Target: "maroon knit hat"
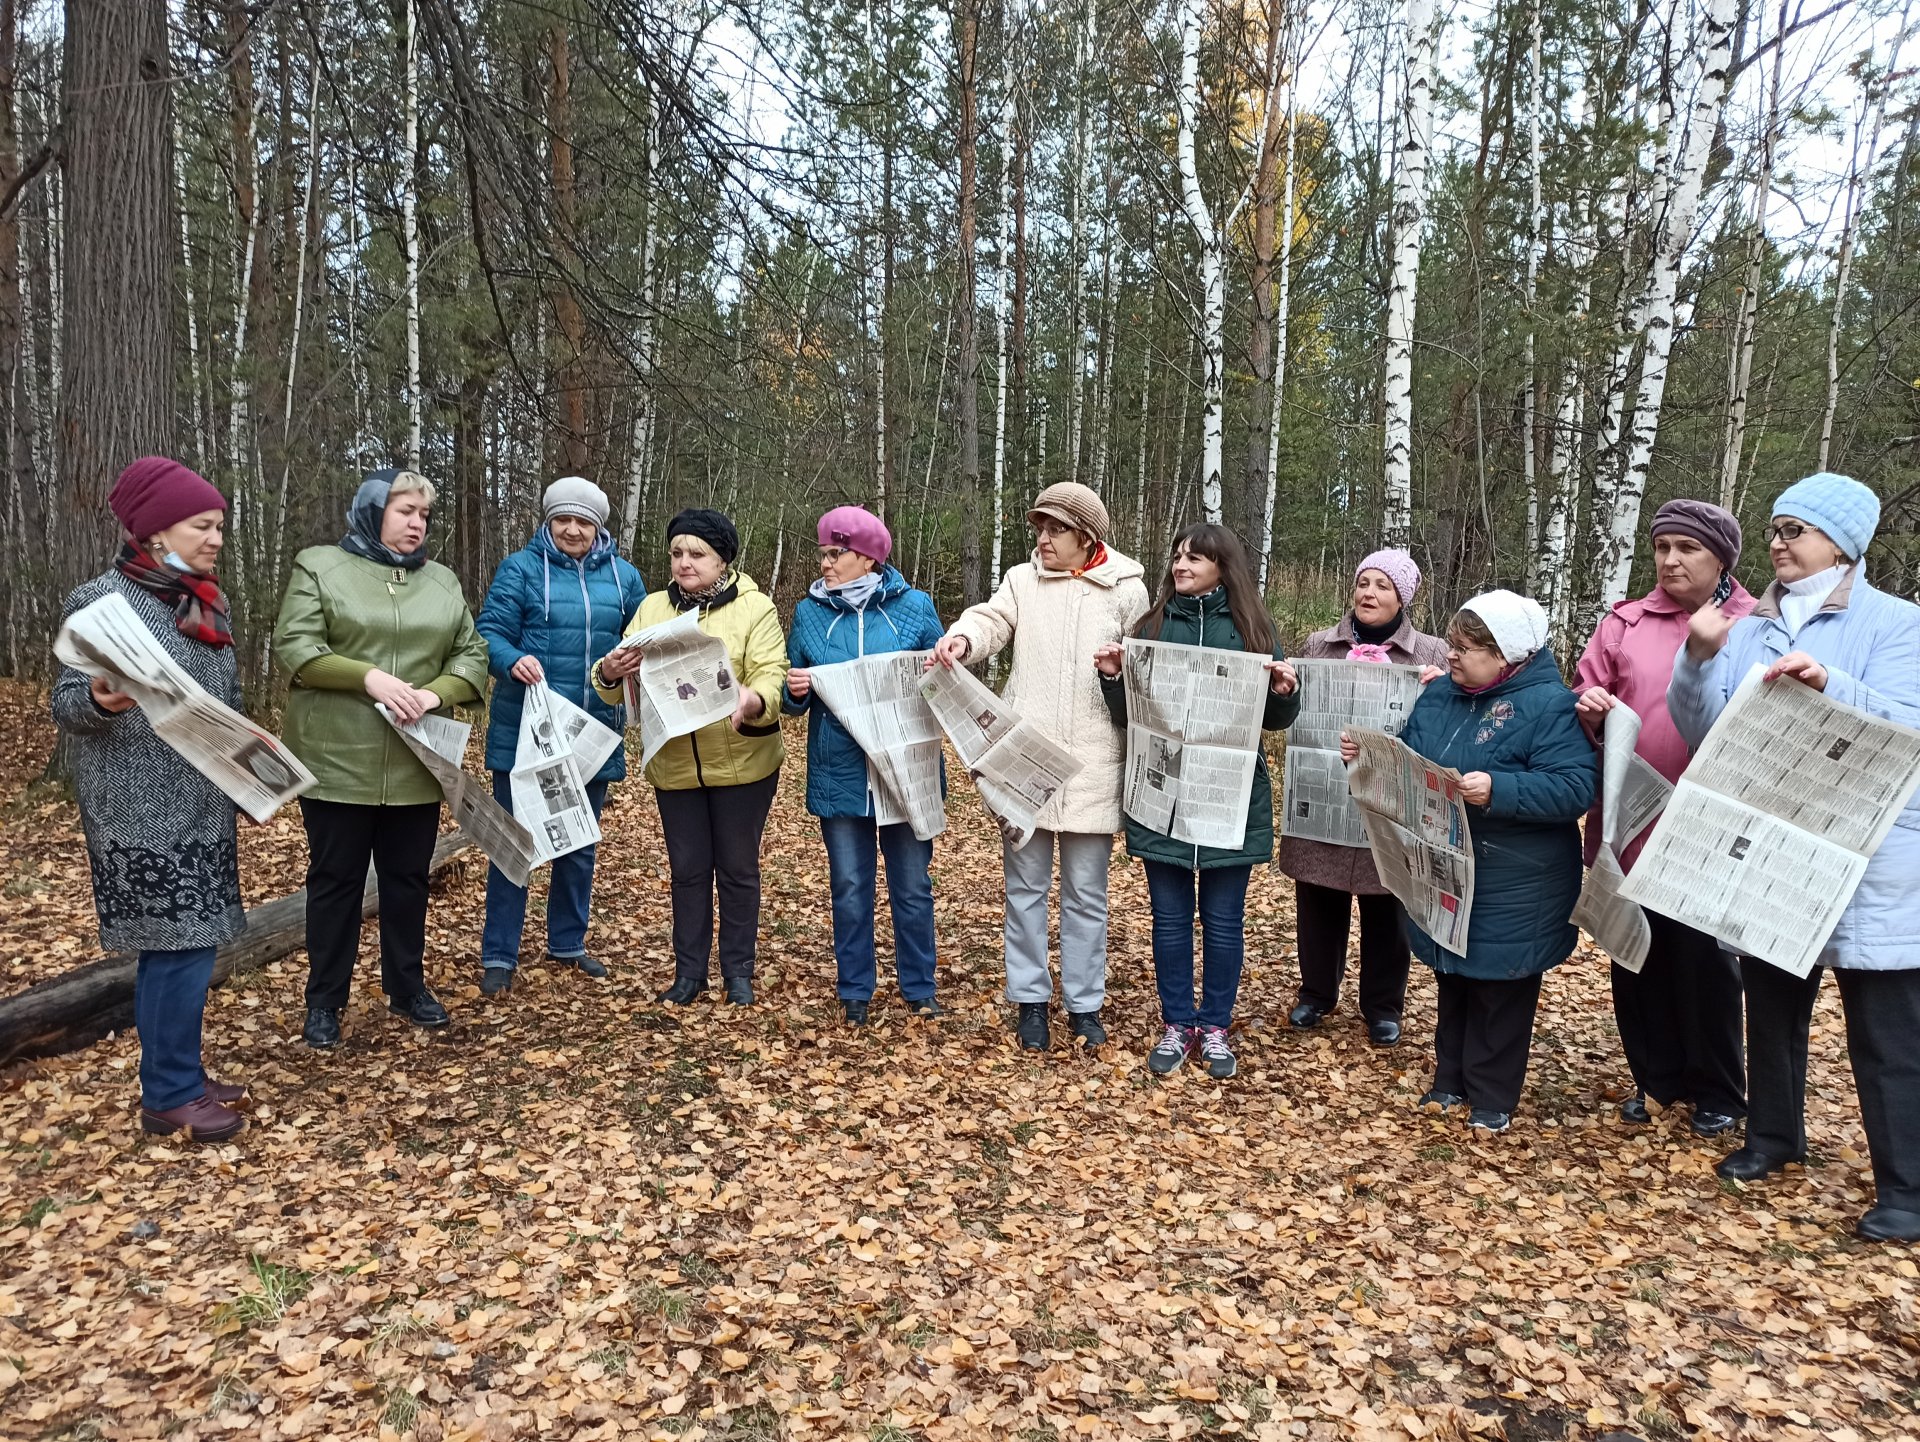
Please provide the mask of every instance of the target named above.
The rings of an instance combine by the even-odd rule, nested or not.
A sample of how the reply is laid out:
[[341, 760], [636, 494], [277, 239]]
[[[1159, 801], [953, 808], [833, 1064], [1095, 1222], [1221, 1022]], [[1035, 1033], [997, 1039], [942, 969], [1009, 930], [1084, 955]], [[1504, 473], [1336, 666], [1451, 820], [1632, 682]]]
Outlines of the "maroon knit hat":
[[1742, 534], [1739, 522], [1730, 512], [1712, 503], [1693, 499], [1675, 499], [1659, 507], [1650, 529], [1650, 538], [1670, 534], [1685, 535], [1698, 541], [1719, 560], [1724, 570], [1732, 571], [1737, 564], [1742, 548]]
[[108, 505], [129, 536], [139, 543], [189, 517], [208, 511], [225, 511], [227, 503], [219, 491], [197, 473], [177, 461], [162, 456], [147, 456], [134, 461], [119, 475], [109, 494]]

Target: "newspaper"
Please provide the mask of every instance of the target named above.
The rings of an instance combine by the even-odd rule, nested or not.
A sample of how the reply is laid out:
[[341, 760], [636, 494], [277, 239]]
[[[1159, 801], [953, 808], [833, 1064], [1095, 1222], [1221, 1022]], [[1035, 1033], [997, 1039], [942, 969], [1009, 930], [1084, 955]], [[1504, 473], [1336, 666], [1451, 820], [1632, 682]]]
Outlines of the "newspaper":
[[265, 823], [280, 807], [315, 783], [312, 774], [279, 739], [211, 695], [169, 656], [123, 595], [112, 591], [66, 618], [53, 645], [59, 661], [134, 698], [155, 734], [206, 777], [256, 823]]
[[[574, 737], [568, 735], [559, 708], [562, 702], [544, 681], [526, 687], [514, 763], [509, 778], [513, 814], [529, 831], [536, 864], [598, 843], [602, 834], [585, 791], [584, 778], [595, 773], [583, 773], [574, 750]], [[588, 727], [608, 731], [583, 712]], [[574, 735], [587, 736], [587, 728], [577, 728]]]
[[629, 710], [641, 728], [643, 765], [647, 765], [666, 742], [732, 716], [738, 701], [738, 684], [723, 642], [699, 630], [699, 612], [691, 609], [669, 620], [624, 637], [616, 649], [643, 648], [643, 659], [637, 672], [626, 681]]
[[941, 782], [941, 728], [921, 691], [928, 651], [883, 654], [809, 668], [813, 689], [868, 757], [868, 785], [877, 825], [909, 824], [918, 840], [930, 840], [946, 828]]
[[585, 709], [549, 689], [548, 696], [555, 720], [567, 741], [582, 781], [590, 783], [606, 762], [625, 743], [621, 733], [599, 722]]
[[1643, 969], [1650, 945], [1650, 930], [1642, 908], [1619, 894], [1627, 879], [1620, 858], [1625, 847], [1663, 810], [1674, 788], [1635, 751], [1642, 724], [1633, 709], [1619, 702], [1605, 714], [1602, 736], [1601, 832], [1594, 862], [1587, 872], [1571, 917], [1621, 968], [1636, 974]]
[[1268, 684], [1266, 658], [1258, 653], [1128, 638], [1124, 644], [1123, 674], [1128, 708], [1127, 749], [1123, 805], [1128, 816], [1175, 840], [1231, 850], [1243, 845], [1252, 783], [1258, 761]]
[[980, 680], [962, 668], [936, 666], [922, 674], [920, 692], [957, 753], [1009, 845], [1016, 850], [1025, 847], [1037, 826], [1038, 814], [1067, 781], [1082, 769], [1082, 762], [1017, 716]]
[[1359, 809], [1352, 800], [1345, 766], [1340, 759], [1339, 739], [1342, 730], [1359, 726], [1397, 737], [1421, 692], [1420, 667], [1357, 662], [1344, 659], [1296, 660], [1291, 662], [1299, 678], [1301, 709], [1287, 732], [1283, 790], [1283, 815], [1286, 835], [1343, 846], [1364, 848], [1369, 843]]
[[461, 764], [471, 729], [470, 724], [429, 712], [411, 725], [400, 725], [383, 704], [376, 707], [440, 785], [454, 821], [462, 833], [513, 883], [524, 887], [538, 858], [533, 832], [494, 800], [486, 783], [466, 773]]
[[1459, 792], [1460, 772], [1429, 763], [1398, 739], [1380, 732], [1348, 726], [1347, 731], [1360, 751], [1347, 776], [1351, 792], [1362, 813], [1378, 875], [1385, 886], [1403, 903], [1411, 921], [1443, 948], [1460, 956], [1466, 953], [1474, 882], [1474, 862], [1466, 804]]
[[1920, 781], [1920, 731], [1841, 703], [1785, 677], [1762, 685], [1757, 663], [1735, 692], [1689, 765], [1622, 890], [1622, 896], [1718, 938], [1729, 950], [1763, 959], [1801, 977], [1810, 973], [1871, 859]]

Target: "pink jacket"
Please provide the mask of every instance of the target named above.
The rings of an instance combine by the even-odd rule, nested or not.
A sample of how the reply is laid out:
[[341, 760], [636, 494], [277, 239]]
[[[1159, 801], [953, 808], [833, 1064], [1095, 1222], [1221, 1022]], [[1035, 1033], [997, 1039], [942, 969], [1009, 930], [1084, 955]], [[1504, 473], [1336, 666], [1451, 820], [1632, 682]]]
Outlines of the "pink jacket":
[[[1666, 698], [1676, 655], [1688, 636], [1690, 614], [1657, 586], [1643, 598], [1617, 603], [1601, 622], [1578, 663], [1573, 689], [1578, 694], [1599, 685], [1638, 713], [1643, 725], [1635, 751], [1669, 781], [1677, 781], [1690, 759], [1690, 750], [1668, 714]], [[1737, 581], [1723, 609], [1734, 620], [1751, 613], [1757, 601]], [[1598, 798], [1586, 823], [1586, 860], [1590, 865], [1599, 845], [1600, 815]], [[1639, 852], [1642, 838], [1628, 845], [1622, 857], [1623, 867], [1630, 869]]]

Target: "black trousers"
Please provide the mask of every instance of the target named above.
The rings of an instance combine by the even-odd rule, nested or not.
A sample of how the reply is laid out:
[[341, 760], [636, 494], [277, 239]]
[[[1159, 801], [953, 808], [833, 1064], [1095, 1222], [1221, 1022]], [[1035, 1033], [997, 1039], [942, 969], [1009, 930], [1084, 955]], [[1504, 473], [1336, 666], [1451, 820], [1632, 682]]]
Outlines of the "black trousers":
[[[1881, 971], [1835, 968], [1846, 1024], [1849, 1055], [1869, 1149], [1878, 1205], [1920, 1213], [1920, 1046], [1920, 970]], [[1764, 961], [1745, 957], [1742, 967], [1747, 991], [1750, 1104], [1746, 1144], [1773, 1157], [1800, 1159], [1807, 1150], [1804, 1116], [1810, 1020], [1824, 972], [1818, 966], [1803, 980]]]
[[722, 978], [753, 976], [760, 907], [760, 850], [765, 823], [778, 786], [778, 772], [761, 780], [740, 785], [656, 791], [670, 867], [676, 974], [707, 980], [713, 943], [716, 894], [719, 914], [718, 958]]
[[1713, 937], [1659, 914], [1647, 912], [1652, 938], [1646, 964], [1638, 976], [1616, 965], [1610, 969], [1614, 1010], [1623, 1049], [1638, 1089], [1663, 1106], [1689, 1100], [1698, 1111], [1740, 1117], [1746, 1114], [1745, 1069], [1742, 1036], [1743, 989], [1740, 965]]
[[378, 882], [382, 987], [388, 997], [402, 1002], [426, 990], [423, 969], [429, 871], [438, 828], [440, 802], [405, 805], [364, 805], [303, 798], [300, 803], [308, 844], [306, 935], [310, 966], [305, 1001], [309, 1008], [339, 1010], [346, 1007], [362, 929], [361, 902], [370, 860]]
[[1439, 972], [1435, 1043], [1436, 1063], [1433, 1090], [1465, 1097], [1472, 1107], [1511, 1113], [1520, 1100], [1529, 1059], [1533, 1025], [1542, 983], [1541, 975], [1511, 980], [1481, 980]]
[[1358, 901], [1360, 920], [1359, 1006], [1364, 1021], [1402, 1019], [1410, 965], [1410, 953], [1403, 929], [1400, 903], [1391, 895], [1368, 896], [1296, 881], [1296, 936], [1301, 976], [1298, 1000], [1331, 1012], [1337, 1001], [1345, 970], [1353, 904]]

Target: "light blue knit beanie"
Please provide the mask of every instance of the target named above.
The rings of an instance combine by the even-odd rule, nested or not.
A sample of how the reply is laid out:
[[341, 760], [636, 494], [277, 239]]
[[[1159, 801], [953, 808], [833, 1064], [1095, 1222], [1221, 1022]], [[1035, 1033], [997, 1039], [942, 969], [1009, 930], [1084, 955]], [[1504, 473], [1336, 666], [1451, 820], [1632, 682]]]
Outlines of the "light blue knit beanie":
[[1820, 529], [1853, 560], [1859, 560], [1869, 545], [1878, 526], [1881, 508], [1879, 499], [1869, 487], [1849, 477], [1825, 471], [1808, 476], [1788, 487], [1773, 503], [1772, 517], [1791, 516]]

